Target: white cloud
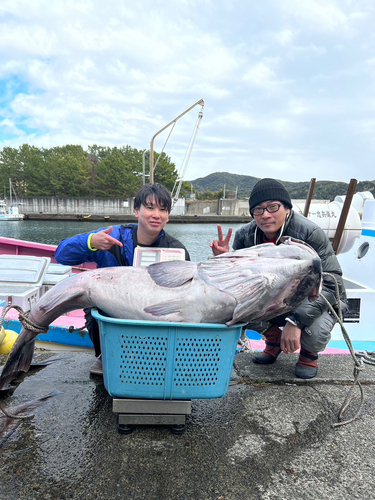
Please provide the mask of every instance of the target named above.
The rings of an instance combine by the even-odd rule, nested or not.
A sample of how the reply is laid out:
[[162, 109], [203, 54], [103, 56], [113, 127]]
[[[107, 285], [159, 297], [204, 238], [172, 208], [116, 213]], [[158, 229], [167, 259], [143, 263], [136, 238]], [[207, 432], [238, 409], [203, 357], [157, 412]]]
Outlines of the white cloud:
[[276, 74], [270, 67], [270, 66], [263, 62], [259, 62], [252, 67], [247, 70], [243, 77], [243, 80], [250, 85], [263, 88], [272, 86], [276, 84]]
[[283, 46], [287, 45], [291, 43], [295, 37], [295, 33], [290, 29], [283, 29], [282, 31], [278, 32], [273, 35], [276, 40], [279, 44]]
[[348, 22], [348, 17], [344, 12], [340, 3], [330, 0], [285, 0], [282, 2], [277, 2], [280, 8], [292, 18], [294, 18], [305, 25], [310, 26], [316, 30], [321, 31], [334, 31], [349, 27]]
[[16, 126], [14, 122], [8, 119], [2, 119], [4, 120], [0, 121], [0, 126], [3, 131], [7, 134], [16, 134], [22, 136], [24, 136], [24, 132]]
[[[151, 138], [159, 129], [200, 98], [205, 100], [205, 109], [187, 175], [191, 179], [217, 170], [251, 174], [249, 164], [257, 171], [288, 180], [305, 180], [314, 172], [324, 176], [329, 171], [347, 181], [350, 164], [361, 163], [361, 175], [366, 176], [372, 169], [370, 137], [373, 133], [374, 37], [375, 6], [368, 0], [345, 2], [330, 0], [268, 0], [256, 5], [250, 2], [220, 2], [197, 0], [174, 2], [143, 0], [128, 2], [89, 0], [3, 0], [0, 4], [0, 146], [27, 143], [48, 147], [67, 143], [115, 145], [129, 144], [138, 148], [148, 148]], [[178, 121], [166, 151], [178, 166], [189, 142], [199, 111], [198, 107]], [[167, 132], [158, 138], [157, 148], [161, 149]]]

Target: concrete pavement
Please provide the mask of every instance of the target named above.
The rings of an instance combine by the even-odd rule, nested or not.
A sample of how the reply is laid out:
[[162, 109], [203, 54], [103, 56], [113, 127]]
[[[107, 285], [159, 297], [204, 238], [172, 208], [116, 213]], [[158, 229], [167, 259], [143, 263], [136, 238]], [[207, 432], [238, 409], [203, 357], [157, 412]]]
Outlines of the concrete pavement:
[[[42, 396], [56, 389], [63, 392], [32, 411], [35, 417], [20, 421], [10, 435], [4, 434], [0, 441], [0, 499], [163, 499], [179, 500], [202, 499], [228, 500], [257, 499], [350, 499], [375, 498], [375, 418], [375, 366], [366, 365], [360, 376], [365, 395], [362, 414], [355, 422], [336, 429], [332, 427], [353, 379], [353, 361], [350, 355], [325, 355], [320, 357], [318, 375], [312, 382], [294, 378], [294, 366], [298, 355], [281, 355], [274, 365], [264, 366], [252, 364], [252, 352], [236, 355], [231, 384], [225, 397], [220, 399], [192, 401], [192, 413], [187, 419], [186, 434], [177, 437], [164, 427], [138, 427], [130, 436], [117, 433], [117, 417], [112, 411], [112, 399], [105, 390], [102, 379], [89, 377], [89, 368], [93, 360], [92, 353], [42, 353], [45, 358], [56, 355], [57, 361], [25, 376], [14, 392], [1, 399], [0, 403], [5, 407]], [[357, 396], [345, 415], [348, 419], [355, 414], [359, 404], [359, 391], [357, 387], [353, 393]]]

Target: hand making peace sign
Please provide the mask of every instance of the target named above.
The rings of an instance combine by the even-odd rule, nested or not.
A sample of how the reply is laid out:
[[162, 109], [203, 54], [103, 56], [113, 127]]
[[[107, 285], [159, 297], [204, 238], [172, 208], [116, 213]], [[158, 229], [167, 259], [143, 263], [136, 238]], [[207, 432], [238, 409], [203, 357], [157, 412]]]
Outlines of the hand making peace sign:
[[223, 238], [223, 234], [222, 230], [221, 225], [217, 225], [218, 231], [218, 239], [213, 241], [210, 245], [211, 248], [214, 255], [219, 255], [230, 251], [229, 244], [231, 238], [232, 232], [232, 228], [229, 229], [227, 234], [225, 238]]

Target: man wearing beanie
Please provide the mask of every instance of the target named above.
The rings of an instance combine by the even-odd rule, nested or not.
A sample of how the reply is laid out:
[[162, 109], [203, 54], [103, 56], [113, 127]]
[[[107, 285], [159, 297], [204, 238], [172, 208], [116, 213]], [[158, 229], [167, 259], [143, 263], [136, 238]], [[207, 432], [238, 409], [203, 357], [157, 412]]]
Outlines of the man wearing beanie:
[[[290, 196], [281, 183], [274, 179], [264, 178], [257, 182], [252, 191], [249, 200], [250, 212], [254, 220], [236, 231], [233, 246], [234, 250], [246, 248], [265, 243], [279, 244], [281, 236], [289, 236], [308, 243], [318, 254], [322, 263], [323, 272], [332, 274], [338, 282], [340, 295], [340, 305], [344, 313], [347, 308], [347, 300], [342, 278], [342, 270], [327, 236], [319, 226], [299, 213], [293, 211]], [[331, 332], [337, 320], [328, 312], [328, 306], [321, 296], [315, 301], [310, 303], [307, 299], [292, 312], [269, 320], [262, 332], [258, 325], [247, 325], [248, 329], [259, 331], [266, 339], [266, 348], [261, 354], [253, 357], [253, 362], [266, 365], [274, 363], [281, 352], [288, 354], [300, 350], [299, 358], [295, 368], [295, 376], [305, 379], [314, 378], [317, 374], [318, 353], [325, 349], [331, 337]], [[220, 225], [218, 228], [218, 239], [210, 244], [215, 256], [229, 251], [229, 245], [232, 229], [224, 239]], [[324, 276], [322, 294], [334, 308], [338, 309], [335, 286], [332, 278]]]

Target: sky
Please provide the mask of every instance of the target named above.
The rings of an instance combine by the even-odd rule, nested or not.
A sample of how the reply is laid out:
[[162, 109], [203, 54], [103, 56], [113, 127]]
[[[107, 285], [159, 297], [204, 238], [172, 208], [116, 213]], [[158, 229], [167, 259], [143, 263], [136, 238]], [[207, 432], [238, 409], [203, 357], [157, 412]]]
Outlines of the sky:
[[[375, 125], [375, 2], [371, 0], [142, 0], [0, 0], [0, 149], [6, 146], [17, 148], [23, 144], [46, 148], [71, 144], [119, 147], [127, 145], [139, 149], [148, 149], [155, 133], [154, 151], [164, 150], [186, 181], [217, 172], [226, 172], [291, 181], [327, 180], [348, 182], [352, 179], [374, 181]], [[181, 114], [166, 144], [171, 126], [158, 135], [159, 130]], [[195, 104], [203, 98], [204, 106]]]

